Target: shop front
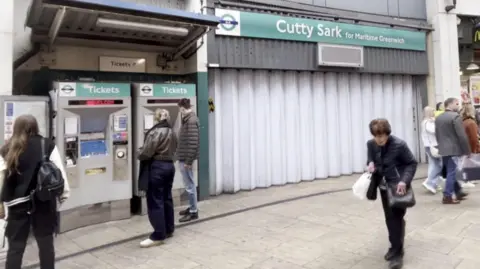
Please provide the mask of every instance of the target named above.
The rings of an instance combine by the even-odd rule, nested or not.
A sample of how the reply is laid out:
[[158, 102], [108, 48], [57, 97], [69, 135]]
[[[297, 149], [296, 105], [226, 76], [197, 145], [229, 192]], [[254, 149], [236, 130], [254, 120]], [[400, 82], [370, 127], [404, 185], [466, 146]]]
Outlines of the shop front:
[[222, 193], [254, 189], [363, 172], [366, 161], [366, 141], [371, 138], [367, 125], [373, 118], [386, 117], [392, 124], [393, 134], [405, 140], [417, 157], [422, 158], [422, 151], [418, 141], [418, 125], [423, 99], [426, 99], [426, 76], [428, 72], [425, 31], [406, 27], [399, 28], [388, 25], [374, 25], [350, 20], [316, 17], [311, 13], [301, 15], [263, 6], [249, 9], [234, 5], [215, 6], [211, 3], [212, 13], [221, 18], [221, 22], [215, 33], [210, 33], [208, 38], [209, 90], [215, 105], [215, 111], [210, 114], [209, 126], [211, 167], [210, 172], [210, 193], [214, 195]]
[[[188, 98], [193, 100], [203, 128], [208, 131], [208, 80], [204, 61], [206, 50], [202, 40], [206, 32], [216, 27], [220, 18], [201, 13], [200, 4], [186, 1], [143, 1], [89, 0], [34, 0], [28, 11], [26, 25], [31, 28], [31, 39], [34, 44], [33, 56], [20, 65], [16, 73], [14, 94], [49, 96], [52, 104], [51, 117], [48, 136], [54, 138], [64, 160], [72, 193], [70, 198], [60, 209], [60, 231], [65, 231], [97, 223], [129, 218], [133, 209], [135, 213], [145, 213], [145, 194], [137, 189], [138, 170], [136, 151], [143, 144], [145, 131], [153, 126], [153, 115], [156, 108], [170, 109], [173, 119], [177, 119], [178, 111], [175, 106], [180, 98]], [[201, 200], [208, 195], [208, 158], [202, 158], [194, 167], [199, 179], [198, 183]], [[176, 175], [174, 187], [174, 203], [178, 205], [185, 203], [183, 186], [180, 175]], [[208, 156], [208, 134], [201, 135], [200, 156]]]
[[477, 107], [480, 106], [480, 93], [478, 89], [478, 84], [480, 73], [480, 2], [475, 0], [465, 0], [459, 1], [451, 0], [447, 1], [441, 0], [427, 0], [427, 17], [434, 29], [428, 37], [430, 72], [428, 81], [429, 89], [429, 103], [432, 105], [438, 102], [444, 101], [447, 97], [460, 97], [462, 90], [467, 91], [471, 94], [472, 100]]

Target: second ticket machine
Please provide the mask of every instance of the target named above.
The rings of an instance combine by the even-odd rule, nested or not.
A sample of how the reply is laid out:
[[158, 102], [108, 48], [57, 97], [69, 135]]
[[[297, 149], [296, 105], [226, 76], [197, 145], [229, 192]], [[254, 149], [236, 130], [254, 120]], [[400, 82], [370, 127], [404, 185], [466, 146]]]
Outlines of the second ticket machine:
[[[132, 90], [134, 106], [133, 143], [134, 154], [133, 185], [134, 195], [132, 205], [134, 211], [141, 214], [146, 214], [146, 207], [145, 194], [138, 190], [139, 160], [137, 162], [136, 149], [140, 148], [143, 144], [145, 134], [155, 123], [155, 110], [162, 108], [168, 110], [171, 118], [170, 123], [177, 130], [180, 123], [180, 116], [179, 112], [178, 101], [183, 98], [189, 98], [192, 105], [196, 104], [196, 84], [175, 84], [171, 83], [163, 84], [159, 84], [139, 83], [134, 85]], [[178, 201], [182, 199], [184, 188], [180, 171], [177, 162], [175, 163], [176, 171], [173, 188], [173, 196], [176, 201], [178, 206]], [[193, 168], [194, 170], [194, 177], [198, 186], [197, 171], [197, 165], [195, 161]], [[193, 106], [195, 113], [196, 107]]]
[[123, 219], [130, 218], [130, 202], [132, 195], [132, 163], [131, 144], [129, 140], [131, 132], [131, 85], [126, 83], [55, 82], [54, 89], [50, 93], [55, 114], [53, 121], [53, 134], [57, 146], [64, 160], [71, 192], [70, 198], [60, 207], [60, 232], [94, 224]]

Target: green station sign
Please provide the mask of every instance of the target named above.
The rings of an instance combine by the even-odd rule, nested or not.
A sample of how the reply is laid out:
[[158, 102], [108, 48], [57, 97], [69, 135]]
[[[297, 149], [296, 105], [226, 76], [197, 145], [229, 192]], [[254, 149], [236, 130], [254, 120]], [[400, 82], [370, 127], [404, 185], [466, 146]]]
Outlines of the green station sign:
[[163, 84], [140, 84], [139, 86], [140, 96], [149, 97], [160, 97], [181, 98], [188, 98], [196, 96], [196, 84], [173, 84], [165, 83]]
[[59, 82], [58, 84], [59, 96], [66, 97], [127, 97], [131, 96], [131, 87], [129, 83], [107, 83], [85, 82]]
[[220, 23], [216, 30], [216, 35], [221, 35], [284, 40], [335, 44], [344, 45], [353, 45], [369, 47], [396, 48], [394, 49], [426, 51], [426, 33], [419, 31], [412, 31], [359, 25], [300, 18], [258, 13], [235, 11], [237, 10], [216, 9], [215, 15], [221, 18]]

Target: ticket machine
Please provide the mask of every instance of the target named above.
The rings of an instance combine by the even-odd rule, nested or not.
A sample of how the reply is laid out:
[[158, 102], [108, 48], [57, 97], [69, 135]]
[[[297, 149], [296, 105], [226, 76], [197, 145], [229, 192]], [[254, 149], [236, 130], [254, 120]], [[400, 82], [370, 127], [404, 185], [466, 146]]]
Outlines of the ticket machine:
[[56, 82], [50, 94], [55, 112], [53, 132], [55, 137], [55, 142], [65, 162], [68, 180], [71, 190], [70, 198], [60, 207], [60, 232], [66, 231], [85, 226], [116, 220], [130, 218], [130, 202], [132, 195], [132, 164], [130, 136], [131, 132], [131, 84], [125, 83]]
[[[196, 104], [196, 84], [156, 84], [140, 83], [133, 85], [133, 100], [134, 104], [133, 115], [134, 119], [133, 128], [133, 150], [134, 148], [133, 181], [134, 198], [132, 201], [132, 210], [137, 213], [142, 214], [146, 214], [146, 209], [145, 194], [138, 189], [139, 162], [136, 155], [136, 150], [142, 146], [144, 141], [144, 135], [149, 129], [155, 125], [155, 110], [161, 108], [168, 110], [171, 118], [170, 123], [174, 129], [178, 129], [180, 124], [180, 119], [178, 101], [183, 98], [189, 98], [192, 104]], [[185, 195], [183, 195], [184, 189], [181, 174], [178, 167], [178, 163], [175, 163], [176, 171], [173, 188], [173, 195], [175, 204], [179, 205]], [[196, 184], [198, 184], [197, 171], [197, 165], [195, 161], [193, 168]], [[193, 110], [197, 109], [194, 105]]]

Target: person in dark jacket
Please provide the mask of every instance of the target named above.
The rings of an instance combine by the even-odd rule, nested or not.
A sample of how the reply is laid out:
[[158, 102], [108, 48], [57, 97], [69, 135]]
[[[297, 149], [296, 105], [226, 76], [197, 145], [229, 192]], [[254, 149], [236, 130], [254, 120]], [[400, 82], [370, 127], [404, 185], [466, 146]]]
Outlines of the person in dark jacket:
[[374, 138], [367, 142], [367, 170], [372, 173], [372, 180], [378, 180], [383, 208], [391, 246], [388, 251], [384, 256], [385, 260], [390, 261], [390, 268], [394, 269], [398, 269], [403, 266], [405, 225], [404, 217], [406, 213], [406, 209], [400, 208], [393, 208], [389, 206], [386, 188], [386, 184], [395, 184], [397, 193], [401, 195], [405, 194], [411, 183], [416, 172], [417, 162], [411, 151], [403, 140], [391, 135], [391, 127], [389, 123], [386, 119], [375, 119], [369, 124], [370, 132]]
[[189, 208], [181, 211], [180, 214], [182, 217], [178, 222], [185, 222], [198, 219], [197, 196], [197, 191], [194, 179], [193, 168], [192, 168], [194, 161], [198, 159], [199, 151], [199, 122], [197, 117], [192, 110], [192, 106], [189, 99], [184, 98], [179, 101], [178, 105], [180, 110], [181, 118], [181, 125], [178, 136], [179, 136], [179, 142], [176, 154], [179, 164], [179, 168], [182, 174], [185, 189], [188, 194], [189, 200]]
[[0, 219], [5, 218], [4, 203], [8, 208], [8, 220], [5, 232], [8, 243], [8, 248], [5, 269], [21, 269], [22, 261], [30, 230], [32, 230], [38, 245], [40, 265], [40, 269], [55, 269], [54, 235], [57, 224], [57, 202], [41, 202], [30, 195], [36, 188], [36, 177], [37, 169], [45, 154], [49, 155], [49, 160], [59, 168], [64, 179], [64, 190], [59, 202], [63, 203], [69, 196], [70, 190], [63, 163], [59, 150], [51, 140], [42, 137], [39, 133], [38, 123], [33, 115], [21, 115], [14, 121], [13, 134], [0, 149]]
[[145, 135], [144, 145], [138, 151], [138, 158], [141, 162], [140, 176], [139, 181], [139, 189], [146, 192], [148, 215], [149, 219], [154, 231], [148, 238], [140, 243], [140, 247], [145, 248], [163, 244], [165, 239], [172, 236], [175, 228], [174, 221], [174, 208], [172, 194], [172, 190], [175, 172], [174, 160], [174, 156], [177, 144], [176, 137], [169, 123], [170, 118], [168, 110], [158, 108], [155, 112], [155, 119], [157, 122]]

